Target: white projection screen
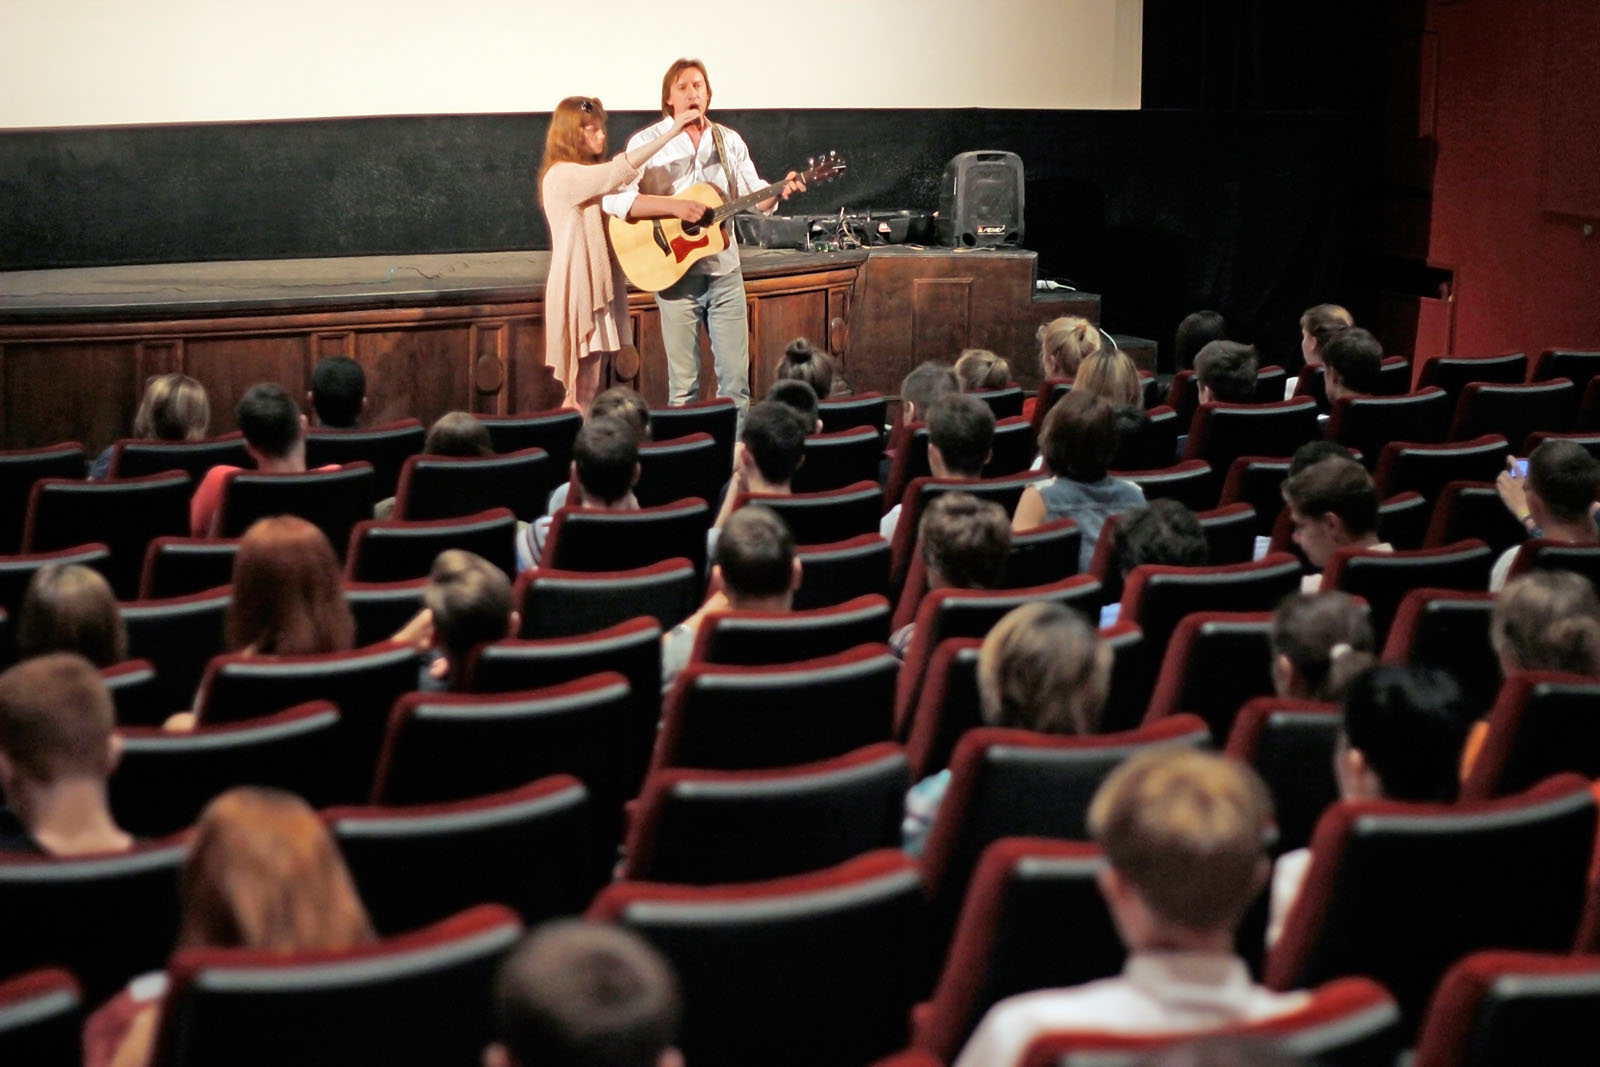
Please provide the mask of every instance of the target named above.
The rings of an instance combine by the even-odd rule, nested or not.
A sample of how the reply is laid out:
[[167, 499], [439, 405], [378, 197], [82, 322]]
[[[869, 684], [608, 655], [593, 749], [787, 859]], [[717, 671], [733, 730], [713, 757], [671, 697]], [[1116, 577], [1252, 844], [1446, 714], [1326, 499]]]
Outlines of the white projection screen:
[[600, 96], [610, 110], [649, 110], [659, 106], [660, 76], [673, 59], [688, 54], [705, 60], [720, 108], [938, 108], [1126, 109], [1139, 107], [1142, 0], [827, 0], [782, 4], [732, 0], [699, 0], [693, 4], [517, 0], [0, 0], [0, 129], [215, 122], [406, 114], [470, 114], [549, 111], [561, 97], [578, 93]]

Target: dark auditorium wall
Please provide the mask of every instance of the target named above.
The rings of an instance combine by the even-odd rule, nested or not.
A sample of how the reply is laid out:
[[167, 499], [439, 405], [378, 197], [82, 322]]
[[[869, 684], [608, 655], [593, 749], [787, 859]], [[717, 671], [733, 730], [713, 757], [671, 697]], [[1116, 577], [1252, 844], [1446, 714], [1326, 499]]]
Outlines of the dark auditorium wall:
[[1427, 30], [1437, 57], [1437, 162], [1429, 259], [1454, 269], [1456, 290], [1455, 349], [1465, 354], [1569, 346], [1600, 348], [1600, 148], [1596, 135], [1600, 104], [1600, 5], [1590, 0], [1469, 0], [1429, 6]]
[[[880, 110], [724, 111], [720, 119], [743, 132], [768, 176], [830, 148], [849, 160], [848, 174], [795, 203], [793, 211], [935, 209], [945, 162], [961, 151], [988, 147], [1016, 151], [1026, 165], [1026, 245], [1039, 253], [1041, 274], [1105, 294], [1104, 320], [1111, 329], [1167, 340], [1180, 316], [1198, 306], [1224, 306], [1242, 334], [1293, 351], [1293, 316], [1337, 281], [1349, 220], [1347, 170], [1316, 157], [1320, 140], [1349, 133], [1348, 116], [963, 109], [940, 111]], [[0, 267], [11, 269], [127, 263], [543, 248], [547, 238], [531, 191], [547, 120], [546, 114], [408, 117], [0, 132]], [[610, 116], [613, 145], [655, 116], [634, 111]]]

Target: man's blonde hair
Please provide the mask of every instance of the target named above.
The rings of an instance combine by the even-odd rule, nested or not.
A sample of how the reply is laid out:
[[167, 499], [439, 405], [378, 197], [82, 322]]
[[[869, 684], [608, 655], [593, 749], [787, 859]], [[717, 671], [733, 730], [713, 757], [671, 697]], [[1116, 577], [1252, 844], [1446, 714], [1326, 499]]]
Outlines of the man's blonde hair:
[[1089, 811], [1089, 831], [1105, 852], [1108, 862], [1138, 893], [1156, 918], [1196, 932], [1228, 931], [1236, 927], [1260, 887], [1265, 859], [1264, 838], [1274, 813], [1268, 788], [1251, 768], [1232, 759], [1183, 747], [1161, 746], [1133, 756], [1114, 771], [1097, 792]]
[[47, 783], [74, 776], [104, 777], [109, 771], [109, 743], [116, 724], [112, 700], [97, 670], [77, 653], [59, 652], [31, 658], [0, 674], [0, 747], [23, 775]]

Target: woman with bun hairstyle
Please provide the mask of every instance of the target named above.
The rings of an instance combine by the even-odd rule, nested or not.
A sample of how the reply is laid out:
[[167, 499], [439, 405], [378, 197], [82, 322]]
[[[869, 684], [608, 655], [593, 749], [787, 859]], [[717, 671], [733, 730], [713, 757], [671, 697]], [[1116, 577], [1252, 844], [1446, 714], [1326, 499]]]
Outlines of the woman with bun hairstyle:
[[[539, 193], [551, 240], [551, 256], [545, 294], [546, 363], [566, 389], [569, 400], [585, 413], [600, 387], [605, 356], [633, 343], [626, 305], [628, 287], [620, 266], [611, 255], [599, 198], [620, 190], [637, 180], [641, 166], [701, 115], [698, 110], [684, 109], [661, 136], [631, 151], [606, 161], [606, 112], [598, 98], [576, 96], [563, 99], [552, 114], [539, 176]], [[673, 213], [685, 221], [700, 221], [707, 208], [690, 199], [672, 199]]]
[[798, 380], [810, 385], [819, 400], [825, 400], [832, 394], [835, 377], [835, 369], [832, 357], [827, 352], [815, 347], [807, 338], [799, 337], [789, 343], [774, 375], [777, 380]]
[[[1084, 359], [1101, 350], [1102, 342], [1099, 329], [1086, 319], [1076, 316], [1061, 316], [1040, 327], [1038, 331], [1040, 371], [1044, 380], [1074, 380]], [[1031, 421], [1037, 404], [1037, 396], [1025, 399], [1022, 415]]]
[[961, 383], [962, 391], [969, 393], [984, 392], [1006, 388], [1010, 383], [1009, 364], [993, 352], [985, 349], [970, 348], [963, 351], [954, 363], [954, 370]]

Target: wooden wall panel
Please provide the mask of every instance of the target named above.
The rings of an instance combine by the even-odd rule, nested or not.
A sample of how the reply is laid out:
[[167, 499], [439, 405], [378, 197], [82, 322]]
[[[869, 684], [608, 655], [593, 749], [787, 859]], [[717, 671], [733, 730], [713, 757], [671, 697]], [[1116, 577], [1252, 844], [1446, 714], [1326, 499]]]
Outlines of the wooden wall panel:
[[206, 386], [211, 408], [211, 433], [226, 433], [237, 429], [234, 409], [238, 401], [251, 386], [260, 382], [276, 382], [303, 404], [308, 391], [310, 367], [309, 337], [306, 333], [269, 334], [211, 335], [190, 339], [185, 343], [183, 372], [202, 382]]
[[6, 382], [3, 395], [4, 448], [36, 447], [66, 440], [81, 440], [93, 453], [125, 432], [135, 413], [142, 389], [136, 341], [93, 341], [79, 345], [48, 343], [5, 344], [0, 367]]
[[373, 368], [368, 375], [369, 398], [377, 389], [376, 413], [389, 417], [415, 416], [426, 426], [448, 411], [476, 407], [470, 386], [472, 364], [471, 327], [465, 323], [360, 331], [355, 338], [362, 362]]

